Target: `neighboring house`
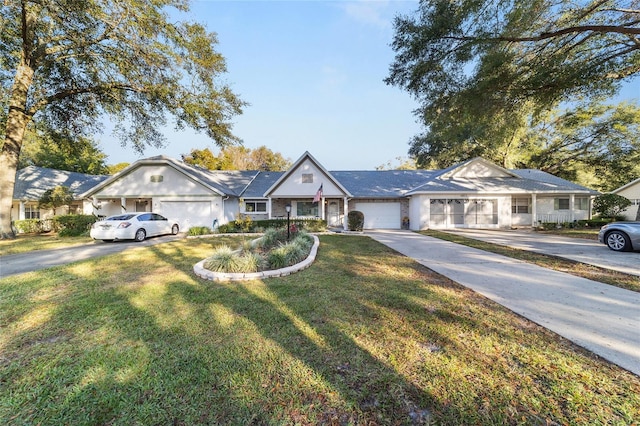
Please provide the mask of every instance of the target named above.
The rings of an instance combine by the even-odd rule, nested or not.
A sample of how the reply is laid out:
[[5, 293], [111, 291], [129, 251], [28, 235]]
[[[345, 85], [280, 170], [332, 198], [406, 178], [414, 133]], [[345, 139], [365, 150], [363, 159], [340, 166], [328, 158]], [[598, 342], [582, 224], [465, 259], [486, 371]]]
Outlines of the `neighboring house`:
[[70, 188], [75, 200], [68, 206], [64, 206], [56, 209], [56, 214], [76, 213], [80, 214], [85, 213], [91, 214], [92, 210], [90, 202], [80, 195], [109, 177], [105, 175], [94, 175], [44, 168], [33, 166], [29, 166], [18, 171], [16, 177], [11, 214], [12, 220], [36, 219], [47, 219], [53, 216], [53, 209], [40, 209], [38, 205], [40, 199], [45, 192], [58, 186], [64, 186]]
[[319, 218], [327, 220], [328, 226], [345, 227], [348, 211], [357, 210], [364, 212], [366, 229], [384, 228], [399, 229], [404, 225], [414, 230], [433, 228], [505, 228], [536, 225], [541, 222], [562, 223], [591, 218], [591, 201], [597, 192], [538, 170], [507, 170], [481, 158], [472, 159], [443, 170], [343, 171], [328, 171], [307, 151], [285, 172], [229, 171], [210, 171], [162, 156], [140, 160], [82, 193], [81, 198], [91, 198], [94, 215], [105, 216], [130, 211], [153, 211], [179, 221], [182, 231], [194, 226], [212, 226], [232, 221], [242, 214], [257, 219], [286, 218], [286, 205], [291, 205], [291, 217]]
[[631, 201], [633, 204], [624, 211], [624, 215], [627, 220], [635, 220], [640, 221], [640, 178], [635, 180], [611, 192], [625, 197]]

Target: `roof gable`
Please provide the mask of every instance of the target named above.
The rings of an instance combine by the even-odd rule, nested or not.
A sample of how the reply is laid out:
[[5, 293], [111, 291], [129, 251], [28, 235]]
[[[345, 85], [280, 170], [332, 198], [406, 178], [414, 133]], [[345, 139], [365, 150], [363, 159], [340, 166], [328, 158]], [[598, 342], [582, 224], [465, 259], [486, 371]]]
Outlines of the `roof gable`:
[[290, 196], [305, 196], [314, 195], [320, 186], [322, 185], [324, 195], [337, 197], [352, 196], [350, 192], [307, 151], [265, 191], [264, 196], [279, 196], [283, 197]]
[[480, 157], [476, 157], [443, 170], [439, 177], [445, 179], [454, 179], [461, 178], [465, 179], [486, 178], [515, 177], [519, 176], [510, 171]]
[[189, 165], [183, 162], [164, 156], [157, 156], [137, 161], [102, 183], [92, 188], [83, 195], [90, 196], [99, 192], [112, 185], [116, 185], [118, 181], [122, 180], [135, 173], [141, 168], [146, 167], [164, 166], [169, 167], [186, 178], [193, 183], [202, 187], [209, 191], [222, 196], [239, 196], [255, 176], [259, 172], [251, 171], [213, 171], [195, 166]]
[[632, 181], [612, 191], [612, 193], [618, 194], [618, 193], [622, 192], [627, 191], [633, 188], [637, 185], [638, 186], [638, 190], [636, 191], [640, 192], [640, 178], [637, 179]]

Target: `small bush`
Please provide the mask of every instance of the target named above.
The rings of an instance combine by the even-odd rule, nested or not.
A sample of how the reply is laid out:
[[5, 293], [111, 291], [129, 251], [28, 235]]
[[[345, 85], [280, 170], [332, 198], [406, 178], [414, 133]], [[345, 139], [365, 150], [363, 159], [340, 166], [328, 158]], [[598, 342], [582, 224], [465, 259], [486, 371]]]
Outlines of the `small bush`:
[[53, 228], [58, 230], [59, 236], [65, 237], [66, 236], [79, 236], [88, 233], [91, 226], [98, 219], [92, 215], [83, 215], [72, 214], [68, 215], [64, 215], [53, 217]]
[[203, 267], [214, 272], [238, 272], [239, 256], [236, 252], [226, 245], [224, 245], [217, 248], [211, 256], [205, 260]]
[[188, 235], [191, 236], [208, 235], [212, 233], [211, 229], [209, 227], [203, 226], [199, 226], [195, 227], [191, 227], [188, 232]]
[[287, 254], [285, 246], [282, 246], [270, 251], [267, 257], [268, 264], [270, 269], [279, 269], [283, 268], [287, 266]]
[[14, 221], [14, 225], [18, 232], [23, 233], [39, 233], [43, 232], [43, 224], [41, 220], [37, 219], [26, 219], [24, 220], [18, 220]]
[[364, 215], [361, 211], [353, 210], [348, 213], [348, 229], [351, 231], [362, 231], [364, 224]]
[[236, 233], [238, 232], [235, 227], [233, 223], [230, 223], [226, 224], [219, 225], [216, 232], [223, 234], [232, 233]]
[[299, 232], [295, 239], [292, 241], [306, 251], [309, 251], [313, 245], [313, 239], [305, 232]]
[[257, 253], [249, 252], [245, 252], [240, 256], [238, 258], [238, 268], [239, 272], [248, 273], [258, 272], [263, 269], [263, 265], [265, 264], [265, 260], [262, 256]]
[[253, 226], [253, 222], [250, 216], [246, 215], [241, 215], [233, 222], [235, 229], [239, 232], [245, 233], [251, 231]]

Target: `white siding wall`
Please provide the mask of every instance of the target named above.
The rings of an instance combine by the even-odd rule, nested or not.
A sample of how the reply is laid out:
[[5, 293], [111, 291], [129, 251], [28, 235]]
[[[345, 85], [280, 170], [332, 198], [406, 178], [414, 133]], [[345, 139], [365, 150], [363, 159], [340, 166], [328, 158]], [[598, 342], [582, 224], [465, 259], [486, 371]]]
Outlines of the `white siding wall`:
[[633, 204], [625, 210], [624, 215], [627, 220], [636, 220], [638, 209], [640, 209], [640, 180], [637, 183], [626, 188], [621, 191], [615, 193], [619, 195], [623, 196], [632, 201]]
[[[328, 176], [322, 172], [322, 170], [315, 166], [313, 162], [307, 159], [300, 164], [298, 168], [293, 171], [284, 182], [283, 182], [272, 192], [271, 197], [277, 198], [313, 197], [321, 185], [323, 185], [323, 196], [326, 198], [340, 198], [345, 195], [337, 186], [333, 184]], [[313, 175], [313, 182], [303, 183], [303, 175]]]
[[[210, 195], [211, 191], [202, 185], [193, 181], [172, 167], [165, 165], [144, 165], [137, 168], [109, 185], [93, 195], [98, 198], [121, 197], [127, 197], [146, 198], [154, 196], [159, 196]], [[152, 182], [152, 176], [162, 176], [161, 182]]]

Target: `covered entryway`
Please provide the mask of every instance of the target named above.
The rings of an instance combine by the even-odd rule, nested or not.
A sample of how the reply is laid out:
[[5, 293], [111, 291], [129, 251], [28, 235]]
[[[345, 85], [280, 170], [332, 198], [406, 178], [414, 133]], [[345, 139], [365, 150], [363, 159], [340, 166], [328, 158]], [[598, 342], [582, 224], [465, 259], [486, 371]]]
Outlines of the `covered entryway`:
[[364, 229], [401, 229], [401, 203], [397, 202], [362, 202], [355, 204], [355, 209], [362, 212], [364, 215]]
[[205, 226], [212, 227], [212, 220], [213, 222], [211, 201], [160, 201], [158, 212], [164, 216], [171, 219], [176, 220], [179, 224], [181, 231], [185, 231], [194, 226]]

